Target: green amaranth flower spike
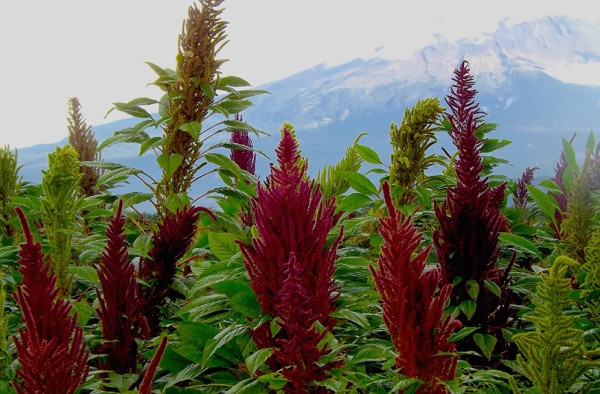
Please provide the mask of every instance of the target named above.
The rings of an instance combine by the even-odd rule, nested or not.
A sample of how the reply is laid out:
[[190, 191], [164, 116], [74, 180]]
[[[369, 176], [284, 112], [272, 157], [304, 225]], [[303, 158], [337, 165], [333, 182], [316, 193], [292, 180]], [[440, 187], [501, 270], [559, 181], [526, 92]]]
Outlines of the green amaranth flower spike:
[[9, 238], [13, 236], [14, 230], [13, 226], [9, 223], [9, 219], [12, 215], [12, 210], [10, 206], [10, 199], [19, 192], [21, 179], [18, 173], [20, 166], [17, 165], [17, 155], [16, 150], [14, 153], [10, 151], [8, 146], [0, 148], [0, 235]]
[[579, 265], [576, 261], [566, 256], [558, 256], [554, 262], [548, 274], [542, 274], [542, 282], [537, 286], [536, 297], [533, 301], [536, 307], [535, 311], [523, 317], [536, 325], [535, 331], [518, 334], [513, 337], [521, 353], [517, 359], [524, 374], [540, 392], [550, 394], [559, 394], [566, 393], [583, 373], [595, 365], [586, 358], [586, 351], [584, 347], [584, 332], [573, 326], [576, 317], [568, 314], [568, 310], [574, 305], [574, 301], [568, 296], [572, 290], [570, 280], [565, 275], [569, 267]]
[[415, 195], [414, 190], [423, 180], [425, 171], [432, 165], [441, 162], [434, 154], [427, 155], [425, 151], [437, 141], [434, 132], [440, 128], [436, 126], [439, 116], [445, 111], [437, 98], [429, 98], [423, 100], [419, 100], [412, 109], [406, 109], [400, 128], [392, 122], [390, 132], [392, 150], [390, 172], [390, 180], [392, 185], [401, 187], [402, 192], [397, 201], [400, 205], [413, 202]]
[[72, 234], [76, 220], [76, 216], [80, 201], [79, 195], [80, 165], [78, 154], [70, 144], [62, 147], [57, 147], [55, 151], [48, 155], [48, 171], [43, 171], [42, 186], [43, 195], [41, 201], [42, 221], [51, 250], [49, 254], [53, 270], [57, 278], [57, 285], [62, 296], [68, 296], [72, 280], [67, 273], [67, 268], [71, 259], [71, 244]]
[[363, 161], [356, 148], [356, 144], [362, 136], [367, 133], [363, 133], [358, 136], [353, 145], [348, 147], [343, 158], [336, 164], [326, 166], [318, 172], [316, 180], [321, 187], [324, 199], [326, 200], [334, 196], [341, 196], [349, 189], [350, 185], [348, 178], [342, 175], [347, 171], [355, 172], [359, 170]]

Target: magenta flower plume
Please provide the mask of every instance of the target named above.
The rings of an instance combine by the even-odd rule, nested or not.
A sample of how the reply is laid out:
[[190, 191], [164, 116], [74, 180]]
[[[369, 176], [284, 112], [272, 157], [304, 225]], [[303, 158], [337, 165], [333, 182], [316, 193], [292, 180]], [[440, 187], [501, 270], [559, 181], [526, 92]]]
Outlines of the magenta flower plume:
[[138, 276], [151, 285], [145, 288], [145, 298], [144, 313], [153, 334], [158, 332], [160, 318], [159, 307], [164, 304], [171, 285], [175, 277], [178, 261], [188, 250], [196, 233], [200, 211], [207, 213], [216, 219], [212, 213], [206, 207], [185, 207], [174, 214], [168, 213], [163, 222], [158, 224], [158, 230], [153, 236], [153, 246], [149, 253], [149, 258], [141, 259]]
[[136, 372], [137, 363], [140, 358], [135, 338], [146, 338], [150, 333], [146, 319], [142, 314], [144, 300], [140, 285], [136, 282], [135, 268], [129, 258], [124, 232], [125, 221], [122, 215], [122, 201], [120, 199], [116, 215], [110, 219], [107, 231], [108, 242], [104, 251], [101, 262], [96, 267], [102, 288], [102, 294], [97, 290], [99, 305], [98, 314], [102, 323], [102, 336], [105, 341], [97, 350], [98, 353], [107, 355], [107, 360], [102, 363], [101, 368], [115, 371], [120, 374]]
[[138, 394], [151, 394], [152, 384], [154, 377], [165, 351], [168, 339], [165, 335], [161, 340], [160, 344], [151, 360], [149, 365], [145, 373], [139, 389]]
[[319, 349], [318, 345], [328, 331], [318, 332], [315, 325], [317, 318], [310, 308], [313, 303], [307, 291], [303, 277], [303, 269], [293, 252], [285, 267], [285, 279], [279, 295], [280, 300], [277, 306], [277, 315], [282, 319], [278, 324], [287, 336], [276, 339], [277, 347], [273, 353], [279, 365], [283, 366], [283, 375], [289, 382], [285, 392], [298, 393], [308, 392], [310, 381], [321, 381], [327, 378], [324, 371], [334, 366], [323, 368], [317, 364], [322, 356], [330, 353], [330, 349]]
[[527, 205], [528, 191], [526, 186], [531, 185], [534, 179], [534, 171], [540, 168], [534, 166], [533, 168], [527, 167], [517, 182], [517, 187], [516, 194], [513, 200], [515, 207], [525, 209]]
[[[232, 148], [230, 156], [231, 160], [235, 162], [241, 169], [245, 170], [255, 176], [256, 153], [251, 150], [233, 149]], [[230, 140], [232, 143], [236, 143], [248, 147], [254, 146], [247, 130], [241, 130], [232, 132]], [[241, 122], [242, 118], [241, 115], [236, 114], [235, 119]]]
[[83, 338], [83, 329], [76, 324], [76, 315], [71, 316], [72, 309], [69, 302], [58, 297], [58, 291], [55, 287], [56, 277], [50, 270], [50, 264], [44, 261], [40, 243], [34, 243], [32, 234], [24, 212], [19, 208], [15, 208], [22, 225], [26, 241], [20, 245], [19, 259], [20, 267], [19, 271], [23, 276], [22, 283], [18, 286], [15, 298], [23, 313], [24, 329], [20, 329], [14, 338], [18, 359], [21, 365], [13, 384], [18, 393], [69, 394], [75, 392], [78, 387], [86, 381], [89, 370], [87, 365], [88, 355]]
[[[479, 294], [475, 301], [477, 306], [473, 316], [459, 315], [463, 324], [482, 327], [485, 331], [495, 318], [506, 315], [498, 312], [500, 304], [506, 306], [505, 300], [501, 301], [486, 288], [484, 280], [490, 280], [499, 285], [503, 292], [503, 297], [509, 291], [501, 281], [501, 276], [496, 264], [499, 253], [498, 242], [499, 233], [507, 228], [507, 221], [500, 210], [506, 186], [505, 182], [496, 188], [490, 188], [487, 178], [482, 177], [483, 165], [481, 155], [481, 148], [483, 141], [477, 139], [476, 132], [480, 126], [481, 112], [473, 100], [477, 91], [473, 89], [474, 82], [469, 70], [467, 62], [463, 62], [459, 70], [455, 70], [455, 82], [447, 101], [453, 113], [447, 115], [451, 125], [453, 141], [458, 149], [458, 157], [455, 163], [457, 181], [456, 186], [448, 188], [446, 200], [440, 205], [435, 204], [435, 213], [439, 223], [439, 229], [433, 232], [433, 239], [440, 264], [444, 283], [454, 283], [456, 278], [461, 280], [453, 287], [452, 303], [459, 306], [462, 301], [470, 302], [469, 283], [476, 282], [480, 290]], [[499, 327], [504, 322], [493, 322], [494, 327]]]
[[[323, 371], [330, 369], [332, 365], [317, 365], [315, 357], [320, 351], [316, 349], [317, 338], [322, 336], [305, 324], [318, 322], [328, 330], [334, 328], [335, 322], [331, 315], [335, 309], [336, 287], [333, 280], [334, 263], [341, 234], [330, 246], [326, 246], [327, 236], [339, 217], [334, 211], [333, 200], [324, 202], [320, 190], [306, 176], [306, 162], [299, 154], [297, 141], [288, 129], [284, 128], [281, 141], [276, 151], [278, 165], [271, 168], [271, 174], [264, 185], [258, 189], [257, 196], [252, 203], [258, 236], [252, 240], [252, 245], [240, 244], [251, 285], [255, 292], [264, 313], [281, 318], [284, 323], [276, 338], [272, 337], [268, 321], [251, 333], [258, 348], [277, 348], [279, 356], [267, 360], [273, 372], [282, 369], [288, 374], [299, 373], [297, 366], [303, 363], [305, 375], [321, 379]], [[293, 362], [282, 355], [283, 348], [294, 348], [296, 341], [306, 342], [310, 349], [304, 347], [300, 354], [307, 357]], [[300, 338], [297, 323], [289, 314], [293, 308], [302, 308], [305, 331]], [[295, 305], [290, 293], [303, 298], [302, 305]], [[315, 336], [315, 341], [309, 341], [307, 336]], [[285, 387], [294, 387], [294, 382]]]
[[396, 366], [406, 376], [420, 379], [423, 383], [416, 392], [429, 393], [446, 393], [445, 386], [439, 382], [454, 379], [458, 357], [451, 354], [455, 349], [455, 343], [449, 342], [449, 338], [456, 329], [461, 327], [461, 323], [450, 316], [443, 317], [444, 307], [450, 296], [452, 288], [452, 284], [446, 284], [440, 287], [440, 268], [426, 270], [426, 262], [431, 246], [422, 249], [413, 257], [420, 243], [422, 236], [413, 225], [410, 217], [402, 221], [402, 214], [395, 208], [391, 196], [389, 182], [382, 185], [388, 217], [380, 219], [380, 233], [384, 241], [381, 254], [378, 260], [378, 271], [371, 266], [370, 268], [383, 304], [383, 319], [390, 333], [392, 341], [397, 352]]

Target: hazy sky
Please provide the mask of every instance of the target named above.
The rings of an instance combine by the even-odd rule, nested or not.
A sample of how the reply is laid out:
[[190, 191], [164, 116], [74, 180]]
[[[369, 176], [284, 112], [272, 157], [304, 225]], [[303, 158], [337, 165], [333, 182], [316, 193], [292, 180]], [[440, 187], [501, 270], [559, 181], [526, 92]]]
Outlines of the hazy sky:
[[[116, 111], [105, 117], [113, 102], [125, 101], [142, 96], [160, 98], [160, 91], [147, 85], [156, 77], [144, 62], [149, 61], [164, 67], [174, 67], [178, 36], [192, 0], [54, 0], [6, 1], [0, 10], [0, 74], [3, 82], [0, 88], [0, 146], [8, 144], [11, 148], [58, 141], [67, 135], [68, 97], [79, 97], [87, 124], [98, 125], [124, 117]], [[231, 60], [222, 67], [223, 74], [241, 76], [255, 86], [290, 75], [323, 62], [334, 65], [359, 57], [368, 58], [376, 55], [400, 59], [408, 56], [416, 49], [435, 41], [436, 35], [452, 40], [464, 37], [477, 37], [484, 33], [494, 31], [502, 20], [509, 24], [549, 15], [566, 15], [600, 22], [598, 13], [590, 9], [593, 2], [585, 0], [565, 1], [541, 0], [463, 1], [335, 0], [225, 0], [223, 18], [230, 23], [227, 29], [229, 41], [220, 55]]]

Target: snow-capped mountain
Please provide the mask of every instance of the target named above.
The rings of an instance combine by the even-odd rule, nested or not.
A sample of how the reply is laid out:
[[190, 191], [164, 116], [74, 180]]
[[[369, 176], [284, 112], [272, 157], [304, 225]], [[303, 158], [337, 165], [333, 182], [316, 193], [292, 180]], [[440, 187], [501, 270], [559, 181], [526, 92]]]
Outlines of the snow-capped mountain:
[[[513, 164], [498, 171], [515, 178], [528, 166], [539, 166], [538, 176], [551, 175], [560, 154], [562, 137], [569, 139], [576, 132], [575, 146], [581, 147], [591, 130], [600, 139], [600, 25], [558, 16], [512, 25], [501, 23], [496, 31], [479, 39], [449, 42], [439, 37], [436, 43], [416, 51], [409, 58], [392, 60], [380, 58], [360, 59], [331, 68], [322, 64], [284, 79], [260, 86], [271, 93], [254, 99], [255, 106], [243, 112], [244, 120], [272, 135], [255, 141], [256, 146], [272, 157], [283, 121], [292, 123], [297, 131], [303, 154], [309, 158], [309, 173], [315, 174], [323, 165], [336, 163], [361, 131], [369, 133], [360, 142], [377, 150], [384, 161], [389, 155], [389, 123], [400, 123], [405, 110], [423, 98], [438, 97], [444, 105], [444, 97], [449, 93], [454, 69], [464, 60], [468, 61], [479, 92], [477, 99], [487, 114], [486, 121], [499, 124], [492, 137], [514, 141], [495, 155], [508, 159]], [[54, 149], [52, 145], [19, 149], [19, 160], [23, 166], [22, 173], [26, 179], [37, 181], [41, 178], [40, 168], [45, 162], [45, 152]], [[154, 168], [152, 156], [137, 158], [137, 148], [119, 147], [103, 156], [141, 168]], [[124, 125], [122, 121], [96, 127], [97, 138], [102, 140]], [[263, 179], [268, 170], [268, 160], [258, 157], [257, 170]], [[438, 148], [454, 149], [447, 138], [441, 134]], [[596, 68], [599, 72], [586, 78], [585, 72]], [[579, 72], [569, 75], [564, 71], [574, 69]]]

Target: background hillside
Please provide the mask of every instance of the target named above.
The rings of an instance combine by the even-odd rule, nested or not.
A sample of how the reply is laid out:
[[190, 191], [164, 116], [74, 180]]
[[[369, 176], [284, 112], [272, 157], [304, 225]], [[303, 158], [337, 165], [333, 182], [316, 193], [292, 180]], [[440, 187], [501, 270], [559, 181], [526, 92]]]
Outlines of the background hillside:
[[[422, 48], [407, 59], [393, 60], [380, 58], [359, 59], [332, 68], [322, 64], [282, 80], [274, 81], [258, 87], [271, 93], [253, 99], [255, 106], [243, 112], [244, 120], [272, 136], [255, 139], [254, 145], [271, 157], [279, 138], [279, 130], [284, 121], [295, 125], [303, 154], [309, 158], [309, 172], [313, 175], [325, 165], [337, 162], [347, 148], [361, 132], [369, 133], [360, 141], [379, 152], [382, 158], [389, 157], [389, 123], [400, 123], [406, 108], [412, 107], [417, 100], [437, 96], [445, 106], [444, 98], [449, 92], [453, 70], [465, 59], [469, 61], [479, 92], [478, 100], [488, 115], [485, 121], [499, 124], [494, 138], [511, 140], [512, 144], [495, 154], [510, 161], [512, 165], [499, 168], [497, 172], [517, 178], [526, 167], [541, 167], [536, 176], [543, 177], [551, 174], [560, 154], [561, 138], [570, 138], [577, 133], [574, 144], [580, 155], [589, 131], [597, 131], [600, 124], [600, 87], [574, 83], [561, 79], [560, 70], [575, 66], [580, 67], [600, 63], [600, 27], [578, 20], [561, 17], [547, 18], [508, 27], [501, 24], [496, 32], [477, 42], [469, 41], [447, 42], [441, 39], [436, 44]], [[39, 182], [50, 151], [66, 142], [66, 138], [54, 144], [40, 145], [19, 149], [18, 158], [23, 167], [21, 173], [26, 181]], [[123, 144], [103, 151], [103, 159], [147, 170], [152, 174], [157, 167], [152, 154], [137, 157], [137, 148]], [[127, 119], [93, 127], [100, 142], [118, 130], [134, 124], [136, 120]], [[257, 172], [262, 175], [267, 173], [269, 161], [260, 155], [257, 160]], [[446, 135], [441, 134], [436, 149], [454, 150]]]

